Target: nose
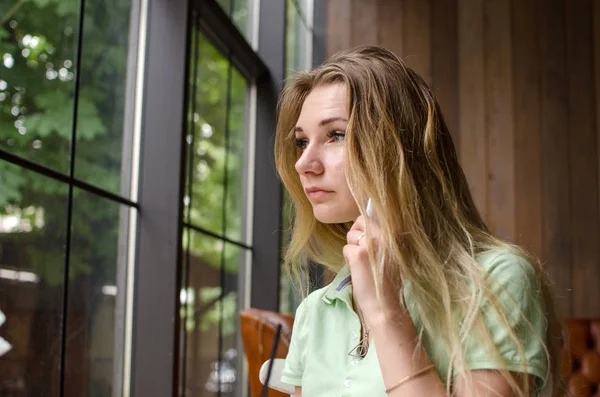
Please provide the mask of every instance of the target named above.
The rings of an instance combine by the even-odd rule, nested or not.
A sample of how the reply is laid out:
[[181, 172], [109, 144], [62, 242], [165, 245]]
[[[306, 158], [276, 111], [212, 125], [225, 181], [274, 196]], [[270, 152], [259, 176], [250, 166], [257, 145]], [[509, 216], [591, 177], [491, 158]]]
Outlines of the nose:
[[306, 148], [305, 148], [300, 157], [295, 164], [295, 168], [299, 175], [312, 174], [316, 175], [321, 174], [324, 170], [320, 152], [317, 146], [308, 144], [310, 145]]

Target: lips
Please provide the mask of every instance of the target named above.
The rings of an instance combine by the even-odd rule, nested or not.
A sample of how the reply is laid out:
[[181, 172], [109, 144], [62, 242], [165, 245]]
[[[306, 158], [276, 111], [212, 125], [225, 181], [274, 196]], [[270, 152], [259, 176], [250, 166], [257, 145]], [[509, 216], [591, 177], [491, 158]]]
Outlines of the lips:
[[304, 189], [306, 194], [309, 199], [316, 200], [322, 198], [333, 192], [320, 188], [316, 187], [312, 187], [310, 188]]

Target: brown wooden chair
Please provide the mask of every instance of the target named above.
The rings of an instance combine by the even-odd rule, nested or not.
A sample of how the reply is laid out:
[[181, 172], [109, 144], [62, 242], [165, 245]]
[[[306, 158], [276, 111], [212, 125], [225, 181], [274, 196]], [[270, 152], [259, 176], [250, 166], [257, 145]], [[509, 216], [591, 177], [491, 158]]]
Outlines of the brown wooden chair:
[[[260, 397], [262, 386], [259, 379], [259, 371], [264, 362], [270, 359], [271, 351], [276, 332], [277, 327], [280, 323], [282, 327], [280, 337], [275, 356], [275, 358], [285, 358], [287, 355], [291, 338], [293, 322], [294, 318], [293, 315], [258, 309], [250, 308], [240, 312], [240, 317], [241, 333], [244, 346], [244, 351], [248, 365], [250, 389], [250, 397]], [[269, 390], [268, 396], [271, 397], [290, 397], [274, 390]]]
[[600, 397], [600, 320], [576, 319], [570, 319], [566, 321], [566, 343], [561, 363], [561, 374], [566, 384], [569, 397]]
[[[561, 374], [567, 387], [568, 397], [600, 397], [600, 320], [580, 319], [570, 319], [565, 321], [566, 345], [562, 352], [561, 365]], [[277, 325], [282, 324], [281, 335], [275, 358], [285, 358], [288, 352], [294, 318], [291, 314], [285, 314], [252, 308], [240, 312], [241, 333], [249, 369], [250, 397], [260, 397], [262, 386], [259, 380], [259, 372], [263, 363], [269, 359]], [[282, 393], [270, 389], [268, 397], [290, 397]]]

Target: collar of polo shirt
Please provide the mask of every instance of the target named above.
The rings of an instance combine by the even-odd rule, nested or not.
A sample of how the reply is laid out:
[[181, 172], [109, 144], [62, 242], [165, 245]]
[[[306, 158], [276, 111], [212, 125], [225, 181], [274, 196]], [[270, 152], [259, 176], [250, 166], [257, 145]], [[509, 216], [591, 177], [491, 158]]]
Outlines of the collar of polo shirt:
[[352, 297], [351, 279], [349, 267], [346, 264], [337, 274], [333, 281], [331, 282], [322, 298], [325, 303], [329, 304], [333, 304], [337, 298], [345, 302], [349, 308], [353, 308]]

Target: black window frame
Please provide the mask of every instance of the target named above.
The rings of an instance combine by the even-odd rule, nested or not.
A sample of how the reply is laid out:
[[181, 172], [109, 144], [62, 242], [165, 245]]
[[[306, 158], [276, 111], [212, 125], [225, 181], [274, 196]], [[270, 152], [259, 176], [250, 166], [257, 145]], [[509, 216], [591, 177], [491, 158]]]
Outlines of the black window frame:
[[[179, 321], [182, 249], [184, 180], [186, 115], [187, 109], [190, 43], [193, 11], [200, 16], [202, 31], [209, 39], [256, 88], [256, 102], [253, 207], [251, 293], [250, 306], [277, 311], [279, 303], [279, 278], [280, 244], [278, 231], [280, 227], [281, 185], [274, 168], [273, 149], [277, 98], [283, 82], [285, 50], [285, 0], [261, 0], [259, 14], [258, 52], [252, 47], [215, 0], [158, 0], [148, 3], [147, 40], [145, 63], [140, 179], [138, 232], [134, 294], [131, 377], [131, 395], [135, 397], [179, 395]], [[172, 125], [178, 125], [179, 129], [175, 135]], [[167, 99], [164, 92], [172, 93]]]
[[[138, 0], [135, 4], [145, 11], [145, 47], [143, 52], [144, 72], [142, 106], [138, 201], [133, 201], [75, 178], [73, 174], [73, 159], [68, 174], [61, 173], [0, 148], [0, 159], [69, 185], [69, 209], [72, 205], [72, 190], [79, 188], [138, 211], [136, 225], [135, 261], [131, 340], [124, 343], [131, 345], [130, 388], [129, 395], [135, 397], [179, 396], [179, 321], [182, 249], [181, 244], [184, 227], [183, 211], [187, 98], [188, 94], [190, 44], [193, 10], [201, 16], [201, 28], [211, 41], [256, 88], [256, 98], [253, 205], [252, 212], [252, 261], [250, 303], [252, 307], [277, 311], [279, 306], [281, 201], [281, 184], [274, 167], [273, 150], [277, 100], [285, 75], [285, 44], [286, 0], [260, 0], [257, 52], [215, 0]], [[315, 38], [313, 60], [322, 60], [324, 55], [324, 37]], [[323, 23], [325, 4], [315, 0], [315, 13]], [[73, 136], [71, 152], [74, 153], [76, 141]], [[65, 275], [69, 265], [67, 257]]]

